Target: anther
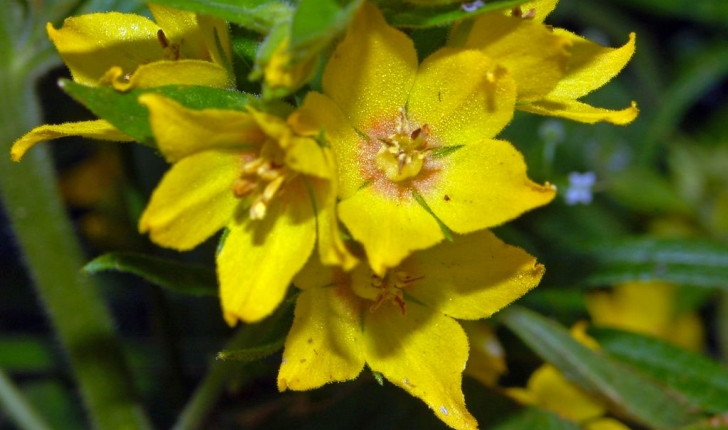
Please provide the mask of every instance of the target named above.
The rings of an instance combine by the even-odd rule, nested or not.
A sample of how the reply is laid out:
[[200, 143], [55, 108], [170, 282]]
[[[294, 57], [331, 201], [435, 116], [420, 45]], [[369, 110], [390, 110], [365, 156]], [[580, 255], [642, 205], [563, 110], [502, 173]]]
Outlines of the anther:
[[163, 49], [169, 47], [170, 43], [162, 29], [159, 29], [157, 33], [157, 38], [160, 44]]

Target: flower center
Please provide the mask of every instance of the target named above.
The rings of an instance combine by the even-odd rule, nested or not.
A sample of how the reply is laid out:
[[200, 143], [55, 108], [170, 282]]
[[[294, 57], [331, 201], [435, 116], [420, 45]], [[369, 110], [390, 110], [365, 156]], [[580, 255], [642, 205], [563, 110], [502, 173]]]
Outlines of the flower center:
[[397, 305], [403, 315], [406, 313], [406, 305], [403, 293], [403, 289], [411, 285], [413, 282], [423, 278], [422, 276], [418, 277], [404, 271], [398, 270], [399, 271], [389, 272], [382, 277], [372, 273], [370, 281], [368, 285], [360, 285], [354, 284], [354, 290], [361, 297], [374, 301], [370, 309], [373, 313], [384, 303], [390, 301]]
[[375, 162], [378, 169], [383, 172], [388, 179], [395, 182], [403, 181], [417, 176], [422, 169], [425, 159], [430, 153], [432, 149], [429, 142], [429, 128], [427, 124], [413, 130], [407, 118], [404, 109], [400, 109], [400, 114], [397, 119], [395, 132], [387, 137], [378, 139], [382, 144], [375, 158]]
[[243, 163], [241, 167], [239, 176], [235, 180], [232, 186], [232, 191], [236, 198], [251, 198], [252, 202], [249, 211], [251, 220], [262, 220], [265, 216], [270, 203], [279, 192], [286, 182], [295, 176], [295, 172], [290, 171], [283, 162], [283, 152], [274, 141], [268, 141], [263, 146], [258, 157], [254, 158]]

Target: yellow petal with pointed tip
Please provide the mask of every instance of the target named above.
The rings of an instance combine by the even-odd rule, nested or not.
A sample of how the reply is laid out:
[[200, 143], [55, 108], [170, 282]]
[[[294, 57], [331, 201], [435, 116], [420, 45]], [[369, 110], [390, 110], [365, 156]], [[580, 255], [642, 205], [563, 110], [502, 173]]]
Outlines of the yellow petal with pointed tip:
[[219, 88], [232, 88], [234, 84], [226, 70], [220, 66], [213, 63], [199, 60], [180, 60], [176, 61], [158, 61], [148, 64], [139, 66], [131, 76], [126, 76], [121, 68], [115, 67], [109, 69], [99, 81], [100, 85], [111, 84], [116, 90], [125, 91], [135, 88], [146, 88], [167, 85], [195, 85]]
[[533, 9], [535, 11], [535, 15], [531, 19], [536, 22], [543, 22], [548, 15], [554, 10], [559, 0], [533, 0], [523, 3], [519, 6], [523, 13], [526, 13]]
[[140, 233], [149, 232], [151, 240], [159, 245], [179, 250], [188, 250], [198, 245], [224, 226], [229, 221], [238, 202], [234, 197], [231, 186], [239, 170], [239, 155], [218, 151], [204, 151], [183, 159], [171, 167], [153, 193], [149, 203], [139, 222]]
[[389, 26], [375, 6], [366, 2], [360, 9], [348, 30], [345, 38], [338, 46], [330, 59], [323, 76], [324, 93], [336, 102], [352, 125], [360, 130], [365, 130], [378, 121], [392, 121], [398, 114], [398, 109], [404, 107], [417, 71], [417, 55], [412, 41], [403, 33]]
[[11, 149], [11, 157], [13, 161], [19, 161], [29, 149], [38, 143], [63, 137], [76, 136], [84, 137], [93, 139], [128, 142], [134, 140], [118, 130], [108, 122], [104, 120], [91, 120], [93, 121], [69, 122], [57, 125], [43, 125], [35, 128], [23, 136], [14, 143]]
[[433, 410], [437, 417], [453, 428], [460, 429], [477, 429], [477, 422], [466, 409], [461, 386], [462, 382], [462, 373], [468, 357], [468, 340], [463, 330], [457, 322], [446, 316], [411, 301], [406, 304], [406, 314], [402, 315], [398, 307], [390, 303], [385, 303], [375, 311], [364, 313], [364, 337], [366, 360], [369, 367], [374, 371], [379, 372], [392, 383], [402, 388], [412, 395], [421, 399]]
[[327, 144], [332, 148], [336, 159], [338, 175], [338, 193], [341, 198], [345, 199], [354, 194], [365, 182], [359, 166], [359, 151], [361, 138], [348, 122], [339, 108], [330, 98], [315, 92], [309, 92], [302, 107], [291, 116], [295, 118], [296, 128], [308, 130], [310, 134], [323, 129], [323, 136]]
[[71, 72], [74, 81], [86, 85], [95, 86], [109, 68], [117, 66], [123, 70], [123, 74], [132, 74], [139, 65], [161, 60], [164, 58], [161, 44], [157, 39], [158, 26], [150, 20], [138, 15], [114, 12], [83, 15], [67, 18], [60, 29], [56, 29], [49, 23], [46, 28], [50, 38], [55, 45], [61, 57]]
[[441, 241], [444, 236], [435, 219], [416, 201], [412, 198], [393, 199], [374, 190], [371, 185], [361, 189], [350, 198], [338, 204], [339, 217], [349, 230], [353, 238], [363, 243], [372, 270], [380, 276], [389, 268], [395, 267], [405, 258], [414, 251], [427, 248]]
[[544, 272], [544, 267], [536, 263], [536, 259], [521, 249], [504, 243], [489, 231], [484, 230], [464, 236], [456, 236], [453, 242], [444, 242], [436, 246], [413, 254], [397, 268], [419, 279], [407, 286], [406, 293], [431, 308], [439, 311], [454, 318], [474, 320], [488, 317], [519, 298], [538, 284]]
[[[149, 109], [151, 126], [160, 151], [164, 154], [168, 161], [175, 161], [201, 151], [216, 149], [224, 149], [228, 150], [258, 148], [265, 140], [265, 136], [252, 116], [245, 112], [213, 109], [197, 110], [188, 109], [176, 102], [156, 94], [145, 94], [139, 97], [139, 102]], [[229, 180], [234, 180], [235, 174]]]
[[555, 34], [542, 24], [525, 19], [504, 16], [499, 13], [488, 13], [476, 18], [464, 47], [479, 50], [492, 59], [499, 65], [505, 67], [516, 82], [519, 100], [534, 100], [545, 96], [552, 91], [564, 74], [569, 56], [567, 48], [570, 44], [569, 39]]
[[624, 68], [634, 54], [636, 37], [634, 32], [630, 34], [628, 42], [620, 48], [614, 48], [604, 47], [563, 29], [555, 29], [553, 33], [566, 38], [572, 43], [567, 72], [548, 97], [555, 99], [577, 99], [605, 85]]
[[315, 389], [330, 382], [346, 381], [356, 378], [364, 367], [364, 351], [361, 326], [362, 300], [355, 296], [347, 284], [322, 288], [314, 288], [302, 292], [297, 300], [292, 327], [286, 338], [282, 364], [279, 371], [277, 383], [279, 391]]
[[232, 326], [239, 320], [250, 323], [259, 321], [271, 314], [281, 302], [294, 276], [305, 264], [313, 249], [316, 237], [316, 223], [310, 199], [301, 178], [288, 182], [282, 192], [273, 199], [263, 220], [251, 222], [246, 211], [237, 215], [243, 219], [229, 226], [230, 230], [221, 251], [217, 256], [218, 277], [220, 285], [220, 296], [225, 320]]
[[211, 60], [197, 17], [196, 13], [149, 3], [148, 6], [154, 20], [164, 32], [165, 36], [171, 44], [175, 44], [178, 48], [181, 59], [196, 59], [208, 61]]
[[478, 51], [470, 50], [466, 51], [444, 48], [424, 60], [420, 68], [409, 98], [407, 112], [410, 119], [421, 126], [427, 123], [437, 143], [444, 145], [466, 144], [494, 136], [504, 128], [512, 119], [516, 97], [516, 90], [514, 82], [503, 69], [499, 69], [492, 60]]
[[620, 110], [611, 110], [592, 106], [575, 100], [565, 99], [556, 99], [548, 97], [532, 103], [517, 106], [519, 110], [542, 115], [564, 118], [590, 124], [601, 122], [607, 122], [618, 125], [625, 125], [630, 123], [639, 115], [639, 109], [634, 101], [630, 107]]
[[449, 228], [458, 233], [466, 233], [499, 225], [527, 211], [550, 202], [555, 195], [555, 188], [549, 185], [541, 186], [531, 181], [526, 174], [526, 167], [522, 155], [508, 142], [496, 140], [488, 140], [466, 145], [446, 156], [445, 160], [447, 164], [440, 173], [437, 184], [421, 194], [431, 209]]

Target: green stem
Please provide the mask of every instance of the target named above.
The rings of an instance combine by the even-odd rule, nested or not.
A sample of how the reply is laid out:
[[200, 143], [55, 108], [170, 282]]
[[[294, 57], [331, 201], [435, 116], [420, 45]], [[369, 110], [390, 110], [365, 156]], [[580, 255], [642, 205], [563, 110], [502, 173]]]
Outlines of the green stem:
[[[193, 430], [201, 427], [205, 419], [234, 374], [248, 363], [218, 360], [213, 363], [202, 381], [180, 415], [173, 429], [178, 430]], [[261, 345], [281, 341], [281, 345], [292, 323], [292, 310], [298, 294], [293, 293], [282, 303], [274, 314], [260, 323], [241, 327], [226, 344], [223, 350], [235, 350], [252, 345]]]
[[36, 430], [50, 430], [51, 428], [43, 419], [35, 409], [33, 405], [29, 402], [2, 369], [0, 369], [0, 404], [6, 413], [19, 429]]
[[[216, 403], [226, 385], [230, 380], [230, 376], [244, 364], [238, 362], [217, 360], [212, 364], [191, 398], [180, 415], [173, 429], [178, 430], [191, 430], [200, 428], [211, 409]], [[237, 331], [223, 349], [235, 349], [240, 348], [249, 343], [255, 331], [249, 329], [256, 326], [247, 326]]]
[[67, 355], [92, 424], [96, 429], [130, 429], [149, 428], [150, 425], [137, 400], [121, 347], [114, 332], [112, 320], [100, 297], [98, 286], [88, 277], [79, 274], [84, 258], [57, 190], [55, 176], [47, 147], [36, 147], [19, 163], [13, 163], [9, 158], [10, 147], [15, 140], [40, 122], [40, 114], [33, 90], [34, 79], [23, 72], [11, 50], [7, 38], [0, 37], [0, 53], [9, 55], [0, 55], [0, 94], [4, 95], [0, 110], [0, 195], [13, 229], [17, 243], [46, 312]]

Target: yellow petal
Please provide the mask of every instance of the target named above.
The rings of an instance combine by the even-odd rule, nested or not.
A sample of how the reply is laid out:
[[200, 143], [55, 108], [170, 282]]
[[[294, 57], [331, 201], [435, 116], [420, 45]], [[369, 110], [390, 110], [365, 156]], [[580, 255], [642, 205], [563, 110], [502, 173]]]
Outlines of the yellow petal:
[[354, 239], [363, 243], [372, 270], [382, 276], [387, 268], [395, 267], [413, 251], [427, 248], [441, 241], [444, 237], [435, 219], [418, 203], [412, 198], [391, 199], [387, 196], [379, 194], [373, 187], [368, 186], [359, 190], [355, 195], [339, 203], [338, 209], [340, 219], [346, 226]]
[[321, 148], [313, 138], [295, 135], [291, 126], [279, 117], [249, 108], [248, 110], [264, 133], [278, 142], [279, 146], [285, 151], [285, 165], [291, 169], [304, 174], [321, 178], [328, 178], [332, 176], [332, 172], [334, 167], [324, 154]]
[[585, 297], [587, 309], [595, 325], [615, 327], [659, 337], [662, 331], [669, 325], [674, 313], [675, 297], [674, 286], [659, 282], [631, 282], [615, 286], [614, 291], [608, 292], [597, 291]]
[[406, 293], [431, 308], [457, 319], [477, 319], [486, 318], [516, 300], [538, 284], [545, 270], [543, 266], [536, 263], [536, 259], [521, 249], [504, 243], [487, 229], [464, 236], [456, 236], [454, 242], [444, 242], [434, 247], [413, 254], [397, 268], [420, 278], [407, 287]]
[[305, 390], [317, 388], [327, 383], [355, 379], [359, 374], [365, 365], [361, 325], [362, 300], [355, 296], [347, 284], [303, 291], [297, 299], [293, 324], [286, 339], [282, 362], [278, 376], [278, 390]]
[[462, 321], [460, 322], [468, 337], [470, 344], [470, 354], [464, 374], [473, 377], [486, 386], [495, 387], [499, 377], [507, 371], [503, 347], [497, 338], [491, 325], [481, 321]]
[[591, 124], [599, 122], [607, 122], [618, 125], [625, 125], [630, 123], [636, 118], [639, 113], [636, 103], [633, 101], [630, 107], [620, 110], [612, 110], [590, 106], [590, 105], [574, 100], [566, 99], [557, 99], [549, 97], [532, 103], [517, 106], [519, 110], [547, 116], [559, 117]]
[[528, 382], [528, 390], [534, 396], [537, 405], [556, 412], [560, 415], [576, 421], [583, 421], [602, 416], [605, 411], [605, 407], [565, 379], [563, 375], [554, 367], [550, 365], [543, 365], [533, 373]]
[[531, 10], [534, 10], [535, 14], [531, 19], [536, 22], [543, 22], [548, 15], [554, 10], [559, 0], [533, 0], [521, 4], [520, 8], [523, 13], [527, 13]]
[[365, 182], [359, 166], [359, 149], [361, 139], [354, 129], [348, 122], [339, 108], [330, 98], [315, 92], [308, 92], [303, 105], [296, 113], [292, 114], [296, 127], [301, 130], [307, 130], [311, 133], [323, 130], [323, 136], [326, 142], [334, 150], [339, 180], [338, 187], [338, 194], [343, 200], [354, 194]]
[[234, 83], [226, 70], [220, 66], [213, 63], [199, 60], [180, 60], [176, 61], [158, 61], [148, 64], [139, 66], [136, 71], [130, 77], [125, 75], [120, 67], [114, 67], [107, 71], [99, 81], [101, 85], [110, 84], [118, 91], [125, 91], [135, 88], [146, 88], [167, 85], [196, 85], [220, 88], [234, 88]]
[[417, 55], [412, 41], [403, 33], [389, 26], [374, 5], [366, 2], [361, 8], [347, 32], [345, 39], [340, 43], [331, 57], [323, 75], [323, 83], [324, 93], [336, 102], [352, 125], [360, 130], [368, 129], [373, 123], [393, 120], [398, 113], [398, 109], [404, 107], [417, 71]]
[[283, 191], [271, 203], [264, 219], [260, 221], [250, 221], [246, 213], [239, 215], [244, 218], [240, 224], [234, 223], [217, 258], [217, 265], [221, 299], [224, 317], [228, 324], [233, 325], [239, 320], [250, 323], [259, 321], [272, 313], [281, 302], [294, 276], [305, 264], [313, 249], [316, 236], [316, 223], [309, 196], [300, 178], [287, 183]]
[[336, 210], [337, 200], [335, 180], [324, 180], [313, 178], [307, 178], [317, 212], [317, 232], [319, 256], [323, 264], [330, 265], [341, 266], [343, 270], [349, 271], [358, 263], [358, 259], [350, 253], [341, 237]]
[[95, 86], [108, 69], [114, 66], [120, 67], [124, 74], [131, 74], [140, 65], [164, 59], [162, 47], [157, 38], [158, 26], [150, 20], [138, 15], [113, 12], [82, 15], [65, 19], [62, 28], [57, 30], [49, 23], [46, 27], [50, 38], [55, 45], [62, 59], [70, 70], [74, 80], [80, 84]]
[[147, 107], [150, 112], [150, 123], [159, 148], [168, 160], [173, 162], [198, 152], [214, 149], [250, 149], [250, 147], [259, 147], [265, 140], [265, 136], [252, 116], [245, 112], [215, 109], [195, 110], [188, 109], [177, 103], [162, 96], [148, 93], [139, 97], [139, 102]]
[[238, 203], [233, 194], [231, 186], [239, 170], [239, 155], [218, 151], [204, 151], [183, 159], [171, 167], [155, 190], [139, 222], [140, 233], [149, 232], [151, 240], [160, 245], [180, 250], [187, 250], [196, 246], [227, 224], [233, 214], [234, 209]]
[[104, 120], [91, 120], [93, 121], [70, 122], [57, 125], [43, 125], [35, 128], [17, 140], [13, 145], [11, 149], [11, 156], [14, 161], [19, 161], [29, 149], [38, 143], [59, 138], [73, 136], [79, 136], [94, 139], [116, 141], [133, 141], [133, 139], [118, 130], [108, 122]]
[[542, 186], [530, 181], [526, 175], [526, 167], [522, 155], [508, 142], [496, 140], [488, 140], [477, 143], [466, 145], [446, 156], [447, 166], [439, 173], [438, 184], [421, 193], [431, 209], [449, 228], [458, 233], [467, 233], [501, 224], [520, 215], [524, 212], [545, 204], [552, 200], [555, 194], [555, 188], [548, 185]]
[[568, 39], [555, 34], [542, 24], [526, 19], [508, 17], [498, 13], [487, 13], [477, 18], [469, 34], [465, 47], [479, 50], [492, 59], [499, 65], [505, 67], [516, 82], [519, 100], [534, 100], [547, 95], [557, 84], [564, 74], [569, 56], [567, 47], [570, 43]]
[[206, 15], [198, 15], [197, 18], [198, 25], [200, 26], [206, 47], [212, 61], [213, 62], [227, 69], [232, 66], [232, 46], [230, 38], [230, 32], [227, 24], [224, 20]]
[[566, 73], [563, 78], [549, 95], [549, 98], [558, 99], [577, 99], [603, 86], [621, 71], [629, 61], [634, 53], [636, 36], [633, 32], [629, 36], [629, 41], [620, 48], [611, 48], [602, 46], [562, 29], [555, 29], [553, 33], [564, 37], [572, 42], [571, 52]]
[[340, 284], [350, 284], [349, 276], [338, 267], [324, 266], [319, 258], [312, 256], [298, 273], [294, 276], [293, 284], [298, 288], [304, 291], [315, 288], [325, 288]]
[[155, 21], [163, 31], [166, 37], [171, 44], [175, 44], [179, 50], [180, 58], [185, 59], [196, 59], [209, 61], [211, 60], [198, 22], [196, 13], [149, 3], [148, 7]]
[[411, 301], [407, 303], [406, 314], [402, 316], [399, 307], [386, 303], [373, 312], [364, 312], [364, 337], [366, 360], [369, 367], [373, 370], [381, 373], [392, 383], [402, 388], [412, 395], [421, 399], [433, 410], [437, 417], [453, 428], [462, 429], [477, 428], [477, 423], [466, 409], [461, 386], [462, 382], [462, 373], [468, 357], [468, 342], [464, 331], [456, 321], [442, 314]]
[[514, 82], [503, 69], [498, 69], [493, 61], [478, 51], [443, 48], [424, 60], [421, 66], [410, 95], [407, 109], [408, 117], [418, 125], [428, 124], [436, 141], [443, 145], [465, 144], [494, 136], [504, 128], [512, 118], [516, 99], [516, 90]]

